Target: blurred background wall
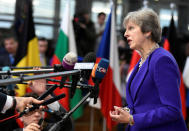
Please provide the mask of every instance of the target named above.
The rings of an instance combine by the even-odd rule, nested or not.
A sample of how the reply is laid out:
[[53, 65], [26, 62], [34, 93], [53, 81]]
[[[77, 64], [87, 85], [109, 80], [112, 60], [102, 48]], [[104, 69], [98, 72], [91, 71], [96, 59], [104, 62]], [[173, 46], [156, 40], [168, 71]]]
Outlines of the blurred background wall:
[[[171, 12], [170, 3], [175, 3], [174, 14], [174, 18], [176, 25], [178, 28], [178, 32], [183, 33], [188, 33], [189, 27], [189, 19], [188, 15], [189, 9], [189, 0], [152, 0], [148, 1], [144, 0], [145, 1], [139, 0], [115, 0], [117, 13], [116, 12], [117, 24], [117, 30], [122, 29], [122, 21], [124, 17], [127, 13], [129, 11], [135, 10], [142, 7], [146, 1], [149, 7], [152, 8], [158, 12], [160, 16], [161, 27], [168, 26], [171, 18]], [[52, 44], [56, 43], [56, 39], [58, 34], [61, 18], [65, 5], [66, 0], [33, 0], [34, 19], [36, 32], [36, 36], [43, 36], [50, 40], [54, 41]], [[108, 14], [110, 11], [110, 0], [71, 0], [71, 14], [73, 18], [74, 14], [82, 10], [86, 10], [90, 12], [92, 21], [95, 22], [97, 21], [97, 14], [102, 11]], [[15, 7], [16, 0], [0, 0], [0, 29], [3, 30], [9, 29], [13, 23], [14, 19]]]

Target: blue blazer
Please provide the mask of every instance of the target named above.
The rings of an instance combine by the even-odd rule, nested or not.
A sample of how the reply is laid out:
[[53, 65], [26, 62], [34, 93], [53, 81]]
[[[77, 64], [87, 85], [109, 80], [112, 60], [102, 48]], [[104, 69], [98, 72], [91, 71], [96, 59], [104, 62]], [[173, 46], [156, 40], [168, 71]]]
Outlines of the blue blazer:
[[162, 48], [158, 48], [149, 56], [143, 64], [141, 68], [138, 71], [139, 62], [135, 67], [128, 81], [126, 88], [126, 99], [131, 112], [130, 112], [133, 116], [135, 124], [132, 126], [128, 126], [126, 130], [133, 131], [186, 131], [187, 129], [182, 114], [181, 105], [181, 101], [179, 89], [180, 81], [180, 75], [178, 66], [173, 56], [167, 51]]

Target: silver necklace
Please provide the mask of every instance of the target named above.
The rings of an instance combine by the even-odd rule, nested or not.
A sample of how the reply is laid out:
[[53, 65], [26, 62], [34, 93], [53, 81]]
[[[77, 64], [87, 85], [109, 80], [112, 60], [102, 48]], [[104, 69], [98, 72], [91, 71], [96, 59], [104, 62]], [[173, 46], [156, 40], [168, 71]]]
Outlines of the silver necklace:
[[141, 68], [143, 64], [151, 53], [156, 49], [160, 47], [159, 46], [158, 44], [154, 44], [156, 45], [152, 47], [149, 51], [146, 56], [146, 58], [141, 57], [141, 59], [139, 63], [139, 70]]

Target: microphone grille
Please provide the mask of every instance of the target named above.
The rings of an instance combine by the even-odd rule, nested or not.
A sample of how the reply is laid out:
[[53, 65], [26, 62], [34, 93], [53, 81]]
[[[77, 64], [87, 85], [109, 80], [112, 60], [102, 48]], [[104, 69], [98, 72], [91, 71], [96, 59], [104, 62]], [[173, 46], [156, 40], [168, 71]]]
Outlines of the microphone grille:
[[[85, 63], [90, 62], [88, 63], [93, 62], [95, 63], [96, 61], [96, 57], [95, 53], [91, 52], [90, 52], [86, 55], [85, 56], [83, 59], [83, 62], [87, 62]], [[90, 77], [91, 73], [92, 70], [85, 70], [87, 71], [82, 71], [81, 76], [84, 80], [84, 81], [87, 80], [88, 81]]]
[[74, 52], [70, 52], [66, 54], [63, 59], [62, 64], [64, 68], [68, 70], [72, 70], [74, 66], [77, 61], [77, 56]]
[[94, 52], [90, 52], [86, 55], [85, 56], [83, 60], [83, 62], [94, 62], [95, 64], [96, 60], [96, 56]]

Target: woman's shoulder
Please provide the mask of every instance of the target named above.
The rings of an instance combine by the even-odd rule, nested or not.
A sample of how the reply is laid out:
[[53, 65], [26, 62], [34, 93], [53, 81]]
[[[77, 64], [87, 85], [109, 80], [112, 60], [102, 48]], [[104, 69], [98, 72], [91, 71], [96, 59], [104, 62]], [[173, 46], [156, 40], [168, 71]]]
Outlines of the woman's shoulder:
[[179, 68], [177, 63], [175, 59], [172, 54], [168, 51], [164, 49], [161, 47], [157, 49], [156, 49], [151, 56], [150, 61], [151, 69], [154, 70], [152, 69], [156, 68], [161, 65], [161, 66], [172, 67], [173, 67], [179, 71]]
[[155, 62], [156, 61], [160, 60], [161, 59], [169, 59], [175, 62], [176, 62], [176, 61], [172, 54], [168, 51], [161, 47], [157, 49], [153, 52], [153, 53], [151, 57], [151, 60]]

